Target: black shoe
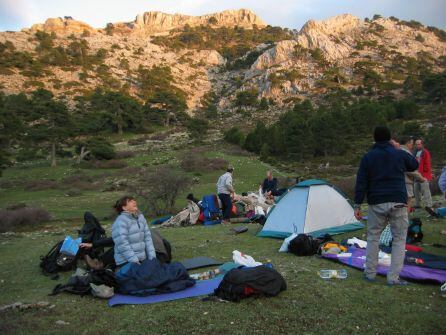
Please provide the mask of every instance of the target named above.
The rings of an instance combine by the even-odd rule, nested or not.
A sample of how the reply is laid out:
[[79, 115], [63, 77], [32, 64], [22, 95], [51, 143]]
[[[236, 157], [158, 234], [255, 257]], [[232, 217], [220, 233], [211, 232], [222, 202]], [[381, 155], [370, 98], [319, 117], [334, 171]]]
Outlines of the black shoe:
[[432, 217], [438, 218], [439, 216], [438, 214], [433, 208], [426, 206], [425, 209]]

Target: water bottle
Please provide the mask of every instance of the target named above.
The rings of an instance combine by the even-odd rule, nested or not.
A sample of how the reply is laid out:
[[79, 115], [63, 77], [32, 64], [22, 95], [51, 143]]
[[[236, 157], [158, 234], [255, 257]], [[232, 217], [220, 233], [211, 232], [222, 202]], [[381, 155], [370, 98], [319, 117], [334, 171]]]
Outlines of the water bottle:
[[319, 271], [319, 276], [324, 279], [329, 279], [333, 278], [342, 279], [346, 279], [348, 275], [347, 270], [343, 269], [339, 270], [334, 270], [324, 269]]

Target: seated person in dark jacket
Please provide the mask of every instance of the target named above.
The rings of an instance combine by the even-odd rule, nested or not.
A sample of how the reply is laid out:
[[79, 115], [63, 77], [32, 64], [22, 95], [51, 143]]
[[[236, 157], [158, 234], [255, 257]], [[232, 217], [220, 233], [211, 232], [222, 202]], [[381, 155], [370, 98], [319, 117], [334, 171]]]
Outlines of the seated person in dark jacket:
[[99, 255], [97, 259], [93, 258], [89, 255], [85, 254], [84, 260], [90, 268], [96, 270], [109, 267], [114, 268], [116, 265], [114, 259], [114, 243], [112, 237], [103, 238], [96, 240], [91, 243], [81, 243], [80, 246], [81, 249], [95, 250], [104, 248], [109, 247], [109, 249]]
[[[81, 243], [80, 248], [90, 251], [90, 250], [94, 251], [99, 249], [110, 248], [102, 253], [97, 258], [93, 258], [87, 253], [84, 257], [85, 261], [89, 268], [96, 270], [106, 268], [110, 268], [114, 269], [116, 266], [114, 258], [114, 242], [112, 237], [106, 237], [93, 241], [93, 243]], [[170, 246], [169, 242], [162, 237], [157, 230], [151, 229], [149, 228], [151, 232], [154, 245], [156, 253], [156, 258], [162, 263], [169, 263], [171, 258], [170, 251]]]
[[277, 178], [273, 177], [273, 174], [271, 170], [267, 170], [267, 178], [265, 178], [261, 186], [262, 188], [262, 193], [266, 195], [265, 196], [269, 197], [274, 196], [279, 196], [283, 194], [286, 190], [287, 189], [277, 189], [278, 185], [278, 183]]

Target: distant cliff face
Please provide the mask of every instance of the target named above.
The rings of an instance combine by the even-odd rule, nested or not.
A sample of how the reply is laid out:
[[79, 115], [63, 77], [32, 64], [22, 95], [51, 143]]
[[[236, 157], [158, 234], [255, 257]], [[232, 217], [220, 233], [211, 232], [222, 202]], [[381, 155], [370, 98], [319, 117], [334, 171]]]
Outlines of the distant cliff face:
[[156, 11], [152, 12], [146, 12], [137, 16], [135, 20], [131, 22], [109, 23], [108, 28], [102, 29], [95, 29], [85, 23], [69, 18], [48, 18], [44, 24], [34, 24], [31, 28], [23, 30], [34, 32], [39, 30], [62, 35], [81, 34], [87, 31], [90, 33], [106, 32], [107, 29], [113, 29], [115, 33], [122, 34], [136, 34], [149, 35], [159, 33], [167, 32], [173, 29], [181, 28], [187, 25], [193, 27], [203, 25], [208, 25], [214, 27], [233, 27], [237, 26], [249, 29], [255, 26], [260, 28], [267, 26], [263, 20], [250, 10], [246, 9], [240, 9], [238, 10], [226, 10], [222, 12], [198, 16], [193, 16], [178, 14], [168, 14]]
[[32, 25], [30, 29], [24, 29], [24, 31], [29, 31], [33, 33], [40, 31], [44, 31], [50, 33], [55, 33], [61, 35], [82, 34], [85, 32], [92, 33], [96, 33], [96, 30], [92, 27], [84, 22], [75, 20], [69, 17], [64, 18], [50, 18], [46, 20], [44, 24], [36, 24]]
[[247, 28], [251, 28], [255, 25], [259, 27], [263, 27], [266, 26], [265, 22], [259, 17], [251, 11], [246, 9], [242, 9], [238, 10], [227, 10], [222, 12], [200, 16], [190, 16], [178, 14], [171, 15], [159, 12], [147, 12], [136, 17], [135, 21], [129, 24], [129, 26], [137, 31], [143, 32], [147, 34], [163, 32], [178, 28], [182, 28], [186, 25], [193, 27], [203, 25], [210, 25], [214, 27], [232, 27], [237, 26]]
[[[124, 88], [131, 95], [138, 96], [138, 68], [169, 67], [172, 71], [173, 85], [185, 91], [190, 112], [201, 106], [203, 95], [211, 91], [215, 93], [220, 112], [233, 109], [237, 94], [241, 91], [254, 88], [259, 96], [273, 100], [278, 109], [294, 101], [307, 98], [314, 99], [333, 88], [351, 90], [366, 86], [370, 80], [380, 80], [396, 97], [401, 93], [405, 79], [413, 72], [414, 67], [420, 66], [434, 72], [444, 71], [446, 62], [446, 32], [440, 29], [424, 26], [414, 21], [409, 22], [382, 18], [363, 21], [349, 13], [318, 21], [310, 20], [297, 32], [289, 31], [281, 35], [250, 10], [241, 9], [200, 16], [147, 12], [137, 16], [133, 22], [109, 24], [106, 28], [97, 29], [69, 17], [49, 19], [44, 24], [37, 24], [20, 32], [0, 32], [0, 43], [9, 43], [11, 62], [0, 62], [0, 90], [6, 93], [30, 92], [37, 87], [44, 87], [59, 95], [64, 95], [69, 99], [106, 84], [114, 88]], [[206, 29], [195, 28], [194, 34], [201, 34], [203, 43], [194, 45], [181, 43], [181, 30], [187, 25], [191, 27], [205, 26], [210, 28], [229, 27], [244, 27], [247, 35], [256, 37], [248, 47], [244, 40], [230, 40], [240, 33], [230, 29], [213, 30], [216, 34], [204, 36]], [[37, 30], [55, 34], [54, 49], [61, 48], [66, 51], [65, 56], [56, 52], [43, 54], [36, 34]], [[81, 65], [84, 51], [91, 57], [97, 53], [105, 54], [104, 58], [90, 66]], [[246, 53], [242, 57], [230, 59], [231, 53], [224, 50], [232, 47]], [[164, 38], [177, 38], [176, 44], [160, 44], [155, 41]], [[204, 44], [205, 40], [217, 41], [220, 35], [226, 37], [217, 50], [217, 44]], [[66, 64], [63, 57], [76, 57], [80, 59], [79, 63]], [[265, 35], [265, 31], [278, 37], [273, 44]], [[18, 66], [5, 66], [5, 64], [24, 63], [29, 69]], [[44, 65], [29, 62], [29, 57], [41, 62], [45, 61]], [[255, 27], [266, 29], [255, 31], [247, 31]]]

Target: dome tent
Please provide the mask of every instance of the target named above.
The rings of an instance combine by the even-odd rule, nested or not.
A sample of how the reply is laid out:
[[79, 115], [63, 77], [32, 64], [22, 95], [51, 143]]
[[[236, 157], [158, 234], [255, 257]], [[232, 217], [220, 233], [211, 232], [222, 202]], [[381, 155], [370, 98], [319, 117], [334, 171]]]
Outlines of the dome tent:
[[266, 222], [263, 228], [257, 236], [268, 237], [285, 238], [294, 233], [298, 234], [303, 233], [309, 234], [316, 237], [326, 233], [331, 234], [338, 234], [363, 228], [365, 226], [357, 220], [354, 215], [354, 210], [348, 199], [338, 190], [333, 186], [324, 181], [312, 179], [301, 182], [296, 185], [283, 195], [268, 214]]

